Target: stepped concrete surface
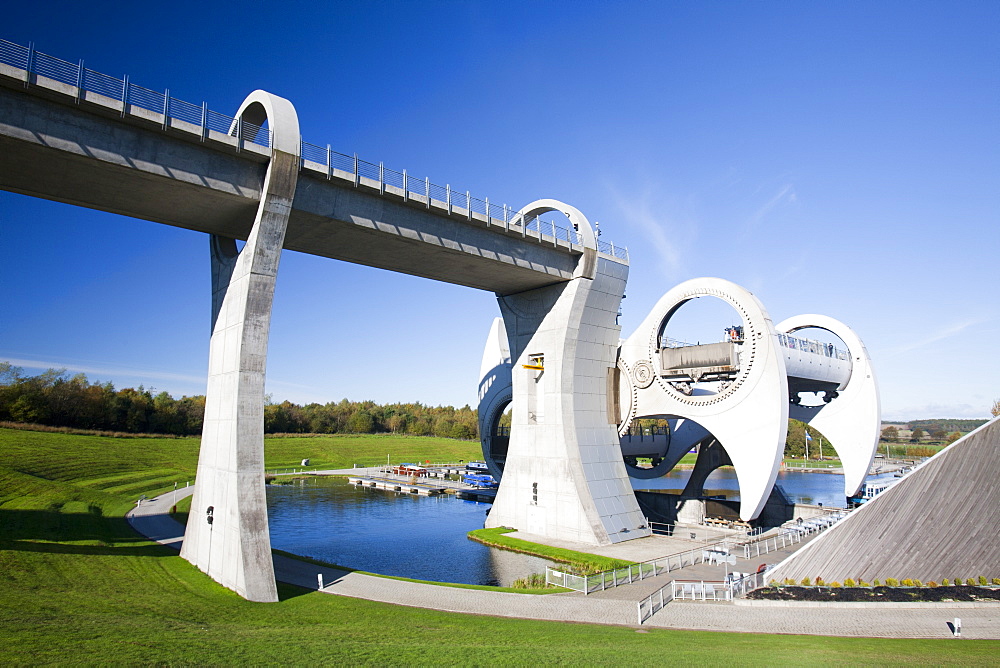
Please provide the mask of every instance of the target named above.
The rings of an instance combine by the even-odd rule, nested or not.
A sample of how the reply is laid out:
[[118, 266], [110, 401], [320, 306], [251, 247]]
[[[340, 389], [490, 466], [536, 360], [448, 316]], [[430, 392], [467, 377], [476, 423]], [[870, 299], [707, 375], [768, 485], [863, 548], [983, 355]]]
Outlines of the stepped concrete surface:
[[994, 419], [950, 445], [906, 475], [897, 483], [839, 522], [808, 547], [799, 551], [775, 569], [771, 576], [779, 580], [821, 577], [828, 582], [852, 578], [865, 581], [908, 578], [940, 582], [945, 578], [1000, 577], [1000, 419]]
[[[915, 607], [911, 604], [838, 604], [822, 606], [769, 602], [707, 603], [674, 600], [642, 624], [642, 628], [680, 629], [731, 632], [901, 638], [951, 638], [948, 622], [961, 617], [963, 639], [1000, 639], [1000, 603], [957, 604], [931, 604], [926, 607]], [[698, 565], [652, 579], [585, 596], [577, 592], [543, 595], [531, 595], [447, 587], [374, 576], [330, 568], [274, 554], [274, 570], [279, 581], [313, 589], [318, 587], [317, 574], [323, 574], [323, 592], [399, 605], [468, 614], [638, 627], [637, 602], [673, 579], [719, 579], [719, 567]], [[184, 527], [168, 515], [174, 500], [173, 492], [143, 502], [128, 513], [128, 521], [137, 532], [177, 550], [182, 544]], [[177, 501], [194, 492], [194, 486], [176, 490]], [[735, 568], [743, 571], [757, 562], [740, 560]]]

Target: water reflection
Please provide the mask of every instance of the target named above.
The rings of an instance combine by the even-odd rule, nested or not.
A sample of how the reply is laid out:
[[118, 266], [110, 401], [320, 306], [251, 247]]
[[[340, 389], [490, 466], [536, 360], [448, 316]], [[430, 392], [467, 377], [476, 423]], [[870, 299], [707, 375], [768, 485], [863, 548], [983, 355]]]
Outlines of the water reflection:
[[[844, 475], [837, 473], [815, 473], [787, 470], [779, 471], [776, 482], [793, 502], [844, 508], [847, 505], [844, 493]], [[738, 482], [734, 468], [721, 468], [713, 472], [706, 481], [705, 490], [706, 495], [723, 495], [730, 500], [740, 500]], [[692, 470], [675, 470], [660, 478], [650, 480], [630, 479], [634, 489], [662, 490], [678, 494], [684, 489], [691, 474]]]
[[456, 499], [451, 496], [421, 497], [352, 486], [343, 478], [319, 478], [302, 483], [268, 486], [267, 493], [271, 541], [275, 548], [331, 563], [377, 573], [434, 581], [508, 586], [515, 579], [543, 571], [548, 562], [539, 558], [494, 549], [467, 539], [466, 532], [482, 527], [490, 504]]

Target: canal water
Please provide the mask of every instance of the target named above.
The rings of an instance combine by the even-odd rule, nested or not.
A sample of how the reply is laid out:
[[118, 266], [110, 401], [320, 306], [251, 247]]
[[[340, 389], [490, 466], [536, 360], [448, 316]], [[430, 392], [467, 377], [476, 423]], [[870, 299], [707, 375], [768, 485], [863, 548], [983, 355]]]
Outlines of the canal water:
[[268, 513], [272, 546], [298, 555], [364, 571], [424, 580], [482, 585], [509, 586], [515, 579], [543, 572], [550, 562], [536, 557], [491, 548], [468, 539], [466, 533], [482, 527], [491, 504], [458, 499], [451, 495], [424, 497], [353, 486], [341, 477], [318, 477], [299, 484], [267, 486]]
[[[491, 548], [466, 538], [467, 531], [482, 528], [490, 504], [458, 499], [451, 495], [428, 497], [394, 493], [350, 485], [343, 477], [319, 477], [291, 485], [268, 485], [267, 492], [271, 541], [275, 548], [330, 563], [376, 573], [432, 581], [509, 586], [515, 579], [542, 572], [550, 562], [539, 558]], [[792, 501], [844, 508], [843, 474], [780, 471], [777, 482]], [[724, 494], [728, 499], [739, 500], [737, 479], [732, 469], [719, 469], [708, 478], [706, 494]], [[690, 470], [673, 472], [657, 480], [632, 480], [634, 488], [680, 492], [690, 476]]]
[[[845, 507], [846, 503], [844, 492], [844, 475], [834, 473], [816, 473], [784, 470], [779, 472], [776, 481], [791, 501], [798, 503], [817, 504], [834, 507]], [[716, 469], [705, 482], [705, 495], [723, 495], [730, 500], [740, 500], [738, 483], [735, 472], [732, 468]], [[649, 480], [631, 479], [634, 489], [645, 489], [679, 493], [683, 490], [691, 474], [690, 470], [675, 470], [662, 477]]]

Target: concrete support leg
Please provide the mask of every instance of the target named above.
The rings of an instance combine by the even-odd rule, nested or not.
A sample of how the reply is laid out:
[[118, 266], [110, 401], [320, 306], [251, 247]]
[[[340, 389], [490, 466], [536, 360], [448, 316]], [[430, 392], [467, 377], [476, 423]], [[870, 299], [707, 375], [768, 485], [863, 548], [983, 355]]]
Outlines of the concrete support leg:
[[581, 258], [580, 274], [571, 281], [518, 294], [499, 296], [512, 362], [512, 429], [500, 487], [486, 526], [511, 526], [528, 533], [597, 545], [614, 543], [651, 534], [634, 496], [623, 464], [615, 420], [609, 411], [608, 386], [613, 375], [619, 332], [616, 318], [629, 270], [626, 263], [598, 256], [589, 223], [575, 208], [549, 200], [534, 203], [517, 214], [525, 220], [541, 211], [557, 210], [565, 212], [592, 244]]
[[269, 538], [264, 480], [263, 415], [266, 352], [275, 279], [298, 172], [298, 122], [290, 102], [257, 90], [245, 100], [236, 118], [260, 127], [268, 119], [272, 128], [272, 157], [264, 179], [260, 205], [245, 247], [238, 253], [235, 240], [211, 237], [213, 295], [212, 330], [205, 415], [195, 491], [181, 555], [217, 581], [251, 601], [277, 601]]

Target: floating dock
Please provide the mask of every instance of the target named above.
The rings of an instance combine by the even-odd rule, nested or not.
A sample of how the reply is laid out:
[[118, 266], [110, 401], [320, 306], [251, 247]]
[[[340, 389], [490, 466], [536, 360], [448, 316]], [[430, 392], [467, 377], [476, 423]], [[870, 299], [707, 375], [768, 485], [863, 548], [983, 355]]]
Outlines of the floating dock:
[[493, 503], [497, 492], [497, 488], [463, 488], [456, 491], [456, 497], [460, 499], [470, 500]]
[[390, 491], [428, 496], [444, 493], [446, 488], [429, 484], [412, 482], [405, 480], [377, 477], [370, 477], [350, 476], [348, 479], [349, 483], [353, 485], [373, 488], [386, 491]]

